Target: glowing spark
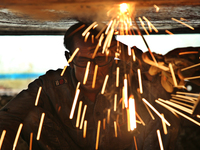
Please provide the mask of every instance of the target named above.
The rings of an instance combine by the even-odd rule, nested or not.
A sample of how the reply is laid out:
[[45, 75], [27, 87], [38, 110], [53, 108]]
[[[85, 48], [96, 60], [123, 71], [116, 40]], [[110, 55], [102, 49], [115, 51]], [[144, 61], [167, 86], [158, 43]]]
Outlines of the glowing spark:
[[76, 88], [76, 90], [79, 89], [80, 86], [80, 82], [78, 82]]
[[198, 54], [200, 52], [196, 51], [189, 51], [187, 52], [180, 52], [179, 55], [194, 54]]
[[161, 136], [160, 130], [157, 130], [157, 134], [160, 147], [160, 150], [164, 150]]
[[107, 112], [107, 124], [109, 124], [110, 120], [110, 111], [112, 110], [108, 109]]
[[146, 103], [143, 103], [145, 106], [150, 115], [153, 120], [155, 120], [155, 119], [149, 108], [150, 107], [147, 107]]
[[181, 17], [180, 20], [181, 20], [189, 22], [187, 19]]
[[185, 23], [183, 23], [183, 22], [178, 20], [174, 18], [170, 18], [173, 20], [184, 25], [193, 30], [195, 29], [191, 26]]
[[135, 149], [138, 150], [137, 146], [137, 142], [135, 137], [134, 135], [134, 139]]
[[45, 113], [42, 113], [40, 121], [38, 130], [37, 137], [36, 139], [39, 140], [40, 138], [42, 128], [45, 115]]
[[[71, 62], [72, 62], [73, 59], [78, 52], [79, 51], [79, 47], [78, 49], [77, 47], [70, 58], [69, 57], [68, 64]], [[63, 77], [65, 70], [66, 72], [67, 66], [65, 66], [61, 73], [61, 77], [62, 75]]]
[[173, 33], [167, 30], [165, 30], [165, 32], [171, 35], [173, 35]]
[[124, 86], [124, 102], [126, 109], [128, 106], [128, 85], [127, 80], [127, 76], [125, 73]]
[[135, 100], [133, 98], [129, 98], [129, 105], [130, 119], [130, 130], [133, 131], [136, 127], [136, 121], [135, 106]]
[[94, 43], [94, 35], [92, 35], [92, 43]]
[[158, 67], [157, 62], [155, 58], [148, 45], [144, 37], [141, 33], [138, 25], [136, 21], [134, 20], [135, 23], [138, 31], [144, 42], [153, 60]]
[[84, 120], [87, 107], [87, 105], [85, 105], [84, 108], [81, 120], [80, 127], [79, 129], [82, 129], [83, 124]]
[[170, 101], [184, 106], [191, 108], [193, 108], [193, 106], [180, 102], [172, 99], [170, 99]]
[[200, 78], [200, 76], [193, 76], [195, 77], [190, 77], [184, 78], [184, 80], [188, 80]]
[[80, 117], [82, 106], [82, 101], [80, 101], [79, 104], [77, 116], [76, 123], [76, 127], [78, 128], [79, 127]]
[[128, 11], [128, 5], [126, 3], [122, 3], [121, 5], [120, 3], [120, 9], [121, 13], [124, 13]]
[[132, 48], [131, 52], [132, 50], [133, 60], [135, 63], [136, 59], [136, 58], [134, 50]]
[[101, 92], [101, 94], [105, 94], [104, 93], [106, 86], [109, 76], [110, 75], [106, 75], [103, 85]]
[[141, 24], [141, 25], [146, 33], [148, 36], [149, 34], [147, 30], [146, 31], [145, 25], [141, 18], [140, 17], [138, 18]]
[[200, 63], [194, 65], [181, 69], [181, 71], [184, 71], [190, 69], [194, 67], [200, 66]]
[[[167, 128], [165, 123], [162, 119], [161, 121], [162, 121], [163, 130], [165, 135], [168, 133], [167, 130]], [[160, 114], [163, 116], [164, 118], [164, 114]]]
[[192, 114], [192, 110], [182, 106], [169, 101], [165, 101], [159, 98], [158, 100], [162, 102], [172, 106], [186, 112], [190, 114]]
[[180, 94], [185, 94], [187, 95], [198, 96], [196, 97], [200, 96], [200, 94], [193, 93], [185, 92], [180, 92], [178, 91], [175, 93]]
[[100, 129], [101, 121], [99, 119], [97, 129], [96, 142], [95, 150], [98, 150], [99, 139]]
[[114, 111], [116, 111], [117, 105], [117, 94], [115, 94], [114, 97]]
[[160, 101], [156, 100], [154, 101], [156, 102], [162, 106], [170, 110], [171, 110], [185, 118], [196, 124], [200, 126], [200, 123], [193, 119], [184, 114], [173, 108], [167, 105]]
[[106, 36], [107, 35], [110, 28], [113, 22], [113, 20], [111, 20], [105, 32]]
[[87, 40], [90, 34], [90, 32], [88, 32], [85, 37], [84, 42], [87, 42]]
[[88, 61], [86, 68], [84, 77], [83, 84], [87, 84], [86, 83], [88, 77], [90, 64], [90, 61]]
[[39, 105], [38, 104], [39, 98], [41, 93], [42, 87], [40, 86], [38, 90], [37, 96], [35, 102], [35, 106]]
[[169, 63], [169, 67], [172, 77], [174, 84], [175, 88], [177, 86], [177, 82], [174, 72], [173, 68], [171, 63]]
[[17, 145], [18, 140], [22, 129], [23, 125], [21, 122], [18, 128], [18, 129], [14, 142], [13, 146], [13, 150], [15, 150], [15, 149]]
[[128, 46], [128, 55], [131, 56], [131, 48], [132, 47]]
[[137, 71], [138, 75], [138, 79], [140, 91], [141, 95], [143, 92], [142, 83], [141, 72], [139, 68]]
[[119, 67], [117, 67], [116, 70], [116, 87], [119, 87]]
[[31, 131], [30, 136], [29, 149], [30, 150], [32, 150], [32, 143], [33, 137], [33, 133]]
[[82, 34], [82, 36], [85, 36], [91, 28], [97, 24], [97, 22], [93, 22]]
[[159, 11], [160, 8], [156, 5], [153, 6], [156, 8], [156, 12], [160, 12]]
[[92, 88], [95, 88], [96, 80], [97, 73], [98, 69], [98, 65], [95, 65], [95, 68], [93, 77]]
[[145, 21], [146, 21], [150, 32], [152, 32], [151, 23], [144, 15], [143, 18]]
[[103, 121], [103, 128], [105, 131], [106, 123], [106, 118], [104, 118]]
[[127, 110], [127, 130], [130, 131], [131, 130], [130, 125], [130, 113], [129, 108], [125, 109]]
[[6, 132], [6, 130], [3, 130], [1, 135], [0, 142], [0, 149], [1, 149], [4, 139]]
[[142, 98], [143, 102], [144, 102], [158, 115], [169, 127], [170, 125], [170, 123], [157, 111], [146, 99]]
[[87, 126], [87, 120], [85, 120], [84, 123], [83, 134], [83, 138], [86, 138]]
[[114, 127], [115, 133], [115, 137], [117, 137], [117, 125], [115, 120], [114, 123]]
[[69, 118], [72, 119], [73, 117], [76, 105], [80, 91], [80, 89], [77, 89], [75, 95], [73, 102], [73, 103], [70, 114]]
[[137, 113], [135, 110], [136, 117], [137, 116], [140, 121], [140, 122], [144, 127], [145, 125], [145, 124], [143, 120], [141, 118]]

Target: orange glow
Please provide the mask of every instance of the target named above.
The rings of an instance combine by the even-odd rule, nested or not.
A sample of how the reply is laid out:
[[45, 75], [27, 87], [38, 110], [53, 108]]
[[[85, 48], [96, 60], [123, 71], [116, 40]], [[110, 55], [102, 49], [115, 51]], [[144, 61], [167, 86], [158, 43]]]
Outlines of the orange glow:
[[95, 88], [96, 78], [98, 69], [98, 65], [95, 65], [95, 68], [93, 77], [92, 88]]
[[173, 33], [167, 30], [165, 30], [165, 32], [171, 35], [173, 35]]
[[96, 142], [95, 150], [98, 150], [99, 138], [100, 131], [101, 121], [99, 119], [97, 129]]
[[33, 137], [33, 133], [31, 131], [30, 136], [29, 149], [30, 150], [32, 150], [32, 145]]
[[160, 8], [156, 5], [153, 6], [156, 8], [156, 12], [160, 12], [159, 11]]
[[129, 8], [128, 4], [124, 3], [123, 3], [121, 4], [120, 5], [120, 9], [121, 13], [126, 13], [127, 12]]
[[85, 120], [84, 123], [83, 134], [83, 138], [86, 138], [87, 126], [87, 120]]

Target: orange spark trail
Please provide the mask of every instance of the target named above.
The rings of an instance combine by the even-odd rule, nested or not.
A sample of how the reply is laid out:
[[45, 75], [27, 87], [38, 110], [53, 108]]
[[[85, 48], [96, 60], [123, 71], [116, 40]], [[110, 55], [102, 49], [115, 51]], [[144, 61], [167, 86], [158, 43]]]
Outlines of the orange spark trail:
[[6, 132], [6, 130], [3, 130], [1, 135], [0, 142], [0, 149], [1, 149], [4, 139]]
[[44, 119], [45, 115], [45, 113], [42, 113], [40, 121], [38, 130], [37, 134], [37, 138], [35, 139], [39, 140], [40, 138], [41, 133]]
[[38, 90], [37, 96], [35, 102], [35, 106], [39, 105], [38, 104], [39, 98], [41, 93], [42, 87], [40, 86]]
[[19, 125], [17, 133], [13, 144], [13, 150], [15, 150], [15, 149], [17, 145], [18, 140], [22, 129], [23, 125], [21, 122], [20, 125]]
[[183, 22], [176, 19], [174, 18], [170, 18], [173, 20], [184, 25], [189, 28], [193, 30], [195, 29], [191, 26], [185, 23], [183, 23]]

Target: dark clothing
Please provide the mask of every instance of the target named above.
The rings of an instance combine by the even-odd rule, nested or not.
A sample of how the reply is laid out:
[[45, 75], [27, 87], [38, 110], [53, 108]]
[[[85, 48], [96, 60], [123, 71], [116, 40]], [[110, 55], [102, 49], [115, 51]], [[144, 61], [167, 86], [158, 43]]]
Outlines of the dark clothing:
[[[4, 128], [7, 132], [3, 144], [2, 149], [7, 150], [12, 149], [13, 142], [20, 122], [24, 124], [21, 134], [25, 141], [29, 144], [30, 133], [34, 132], [33, 141], [33, 150], [47, 150], [45, 149], [54, 150], [61, 150], [66, 149], [77, 150], [81, 150], [85, 149], [90, 150], [95, 150], [97, 127], [98, 120], [101, 120], [100, 136], [98, 149], [103, 150], [113, 150], [117, 149], [122, 150], [134, 150], [135, 147], [133, 135], [136, 137], [138, 150], [155, 150], [160, 149], [157, 137], [156, 130], [160, 128], [165, 149], [173, 149], [174, 139], [176, 136], [178, 131], [175, 126], [168, 128], [169, 135], [163, 135], [161, 120], [157, 115], [153, 113], [156, 120], [152, 120], [149, 114], [143, 104], [140, 96], [137, 91], [138, 83], [136, 76], [136, 72], [133, 70], [131, 83], [132, 83], [131, 89], [136, 100], [136, 111], [145, 123], [145, 126], [137, 123], [137, 129], [131, 132], [127, 132], [126, 109], [123, 110], [120, 102], [121, 94], [121, 90], [115, 87], [117, 89], [118, 99], [117, 113], [113, 111], [114, 94], [113, 89], [115, 85], [111, 82], [115, 79], [110, 78], [106, 89], [105, 94], [98, 94], [95, 102], [90, 101], [81, 91], [80, 93], [73, 119], [69, 119], [69, 116], [75, 93], [77, 82], [74, 75], [74, 70], [68, 67], [64, 75], [65, 76], [60, 76], [62, 70], [60, 69], [53, 71], [48, 71], [45, 75], [41, 76], [29, 85], [27, 90], [24, 90], [20, 93], [0, 111], [0, 126], [1, 132]], [[160, 97], [166, 99], [170, 96], [162, 87], [160, 83], [160, 77], [156, 76], [152, 81], [145, 79], [145, 75], [141, 74], [144, 76], [143, 83], [144, 92], [142, 97], [146, 98], [149, 102], [156, 106], [158, 110], [163, 114], [166, 110], [154, 104], [154, 100]], [[79, 101], [83, 101], [82, 110], [86, 104], [87, 106], [85, 120], [87, 120], [87, 129], [86, 138], [83, 138], [83, 129], [76, 128], [76, 119]], [[36, 141], [36, 137], [41, 115], [44, 111], [45, 117], [40, 140]], [[103, 129], [103, 119], [107, 117], [107, 109], [111, 110], [110, 122], [105, 124], [107, 128]], [[42, 86], [42, 91], [39, 100], [38, 106], [34, 106], [37, 93], [40, 86]], [[117, 118], [119, 114], [118, 125], [118, 136], [115, 138], [114, 126], [114, 122]], [[167, 112], [168, 116], [165, 116], [169, 122], [173, 124], [174, 119], [170, 112]], [[116, 72], [112, 72], [113, 76]]]

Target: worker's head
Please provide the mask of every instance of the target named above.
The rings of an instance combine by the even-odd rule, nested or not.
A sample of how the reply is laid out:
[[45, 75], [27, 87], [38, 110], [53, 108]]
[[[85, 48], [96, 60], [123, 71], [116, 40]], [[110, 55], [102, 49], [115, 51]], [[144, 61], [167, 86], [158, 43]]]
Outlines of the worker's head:
[[[64, 39], [64, 43], [65, 47], [70, 51], [66, 52], [65, 55], [68, 60], [72, 55], [75, 49], [79, 48], [78, 52], [73, 59], [73, 60], [70, 64], [70, 65], [74, 70], [76, 79], [81, 82], [82, 87], [87, 90], [91, 91], [100, 90], [104, 81], [106, 75], [109, 74], [109, 71], [114, 59], [114, 53], [113, 53], [116, 49], [116, 42], [114, 39], [111, 43], [109, 50], [102, 53], [102, 48], [104, 43], [104, 39], [102, 42], [101, 46], [99, 46], [95, 55], [93, 55], [96, 48], [98, 44], [99, 38], [97, 40], [96, 37], [99, 32], [96, 28], [94, 30], [93, 28], [89, 30], [89, 34], [88, 38], [87, 35], [83, 36], [82, 34], [88, 27], [88, 25], [83, 23], [78, 23], [69, 28], [65, 35]], [[92, 88], [92, 84], [96, 65], [98, 65], [95, 88]], [[83, 82], [88, 62], [90, 62], [89, 71], [86, 83], [84, 85]]]

